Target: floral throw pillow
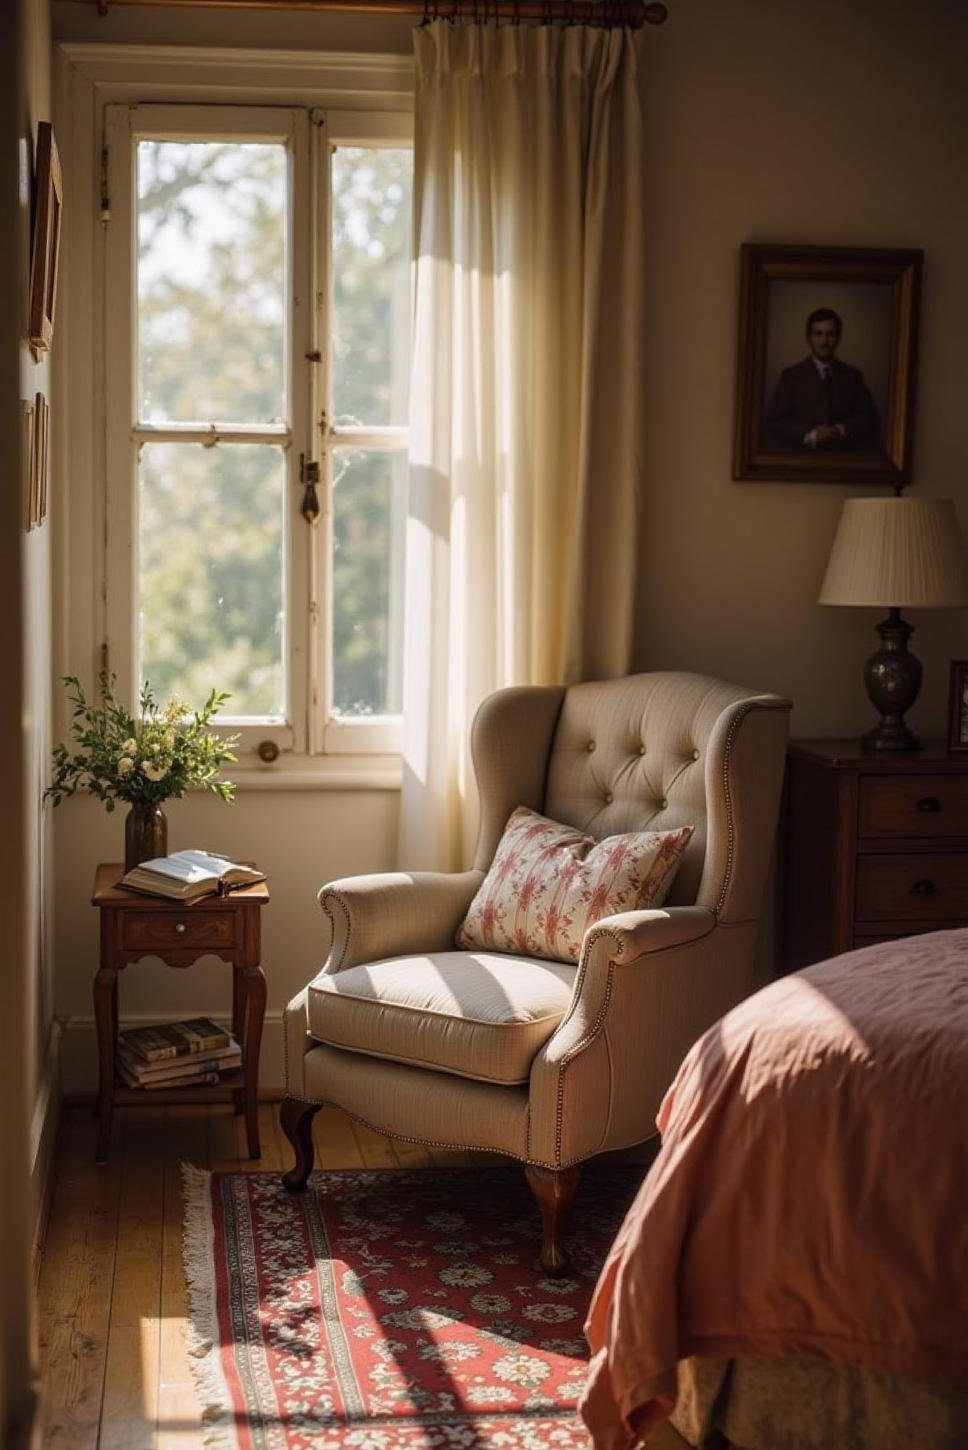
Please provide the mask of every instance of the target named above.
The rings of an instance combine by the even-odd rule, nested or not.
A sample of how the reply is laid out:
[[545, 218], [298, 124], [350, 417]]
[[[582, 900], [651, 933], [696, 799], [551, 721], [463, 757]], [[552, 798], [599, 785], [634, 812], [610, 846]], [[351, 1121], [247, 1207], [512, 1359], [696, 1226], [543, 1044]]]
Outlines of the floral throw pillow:
[[613, 913], [657, 907], [665, 899], [694, 828], [688, 825], [674, 830], [620, 834], [598, 841], [572, 827], [553, 821], [523, 806], [511, 814], [489, 870], [456, 934], [456, 944], [463, 948], [475, 947], [567, 961], [578, 961], [584, 934], [590, 924]]

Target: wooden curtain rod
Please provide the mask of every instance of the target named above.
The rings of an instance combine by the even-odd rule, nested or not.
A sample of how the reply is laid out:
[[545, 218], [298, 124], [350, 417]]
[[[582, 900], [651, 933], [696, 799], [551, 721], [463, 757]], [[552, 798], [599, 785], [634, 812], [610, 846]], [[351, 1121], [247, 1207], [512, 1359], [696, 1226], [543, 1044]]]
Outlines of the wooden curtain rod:
[[559, 22], [640, 28], [643, 24], [660, 25], [667, 17], [667, 6], [659, 0], [571, 0], [79, 0], [97, 6], [99, 14], [106, 15], [110, 5], [173, 6], [184, 8], [256, 9], [271, 11], [293, 11], [415, 15], [428, 19], [454, 19]]

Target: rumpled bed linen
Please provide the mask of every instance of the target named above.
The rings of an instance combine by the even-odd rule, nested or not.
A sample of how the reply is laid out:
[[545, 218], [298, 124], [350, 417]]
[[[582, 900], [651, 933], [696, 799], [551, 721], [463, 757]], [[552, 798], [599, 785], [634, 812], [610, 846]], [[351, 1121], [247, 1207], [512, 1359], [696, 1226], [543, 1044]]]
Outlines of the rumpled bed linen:
[[594, 1295], [586, 1328], [593, 1355], [582, 1411], [598, 1450], [624, 1450], [668, 1416], [675, 1404], [677, 1362], [690, 1356], [810, 1357], [884, 1370], [911, 1378], [963, 1381], [968, 1377], [968, 929], [889, 942], [840, 956], [774, 982], [728, 1014], [691, 1048], [662, 1104], [657, 1121], [663, 1144], [611, 1250]]

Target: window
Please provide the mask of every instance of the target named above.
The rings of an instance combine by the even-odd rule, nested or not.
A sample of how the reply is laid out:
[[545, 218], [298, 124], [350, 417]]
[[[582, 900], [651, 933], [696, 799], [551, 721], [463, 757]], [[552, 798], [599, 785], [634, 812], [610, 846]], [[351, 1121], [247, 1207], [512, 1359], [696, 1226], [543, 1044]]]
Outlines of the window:
[[108, 106], [105, 116], [111, 197], [106, 236], [106, 631], [109, 662], [127, 688], [147, 677], [158, 694], [200, 703], [212, 687], [232, 692], [224, 717], [241, 729], [245, 750], [266, 739], [300, 755], [397, 749], [401, 703], [403, 567], [411, 297], [411, 160], [407, 117], [256, 107]]

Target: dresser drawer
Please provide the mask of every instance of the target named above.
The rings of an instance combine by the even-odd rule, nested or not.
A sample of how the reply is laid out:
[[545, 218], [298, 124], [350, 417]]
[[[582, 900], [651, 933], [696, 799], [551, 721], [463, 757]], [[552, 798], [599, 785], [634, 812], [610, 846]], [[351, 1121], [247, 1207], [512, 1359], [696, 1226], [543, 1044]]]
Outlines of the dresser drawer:
[[856, 918], [860, 921], [936, 922], [968, 921], [968, 853], [934, 854], [912, 854], [860, 855], [857, 859], [856, 894]]
[[165, 911], [125, 912], [121, 914], [120, 929], [121, 946], [124, 951], [139, 950], [147, 952], [176, 949], [210, 949], [214, 951], [233, 948], [235, 941], [237, 915], [231, 910], [199, 911], [195, 908], [187, 907], [183, 910], [170, 909]]
[[951, 837], [968, 835], [968, 775], [899, 774], [893, 776], [861, 777], [859, 784], [858, 830], [862, 837]]

